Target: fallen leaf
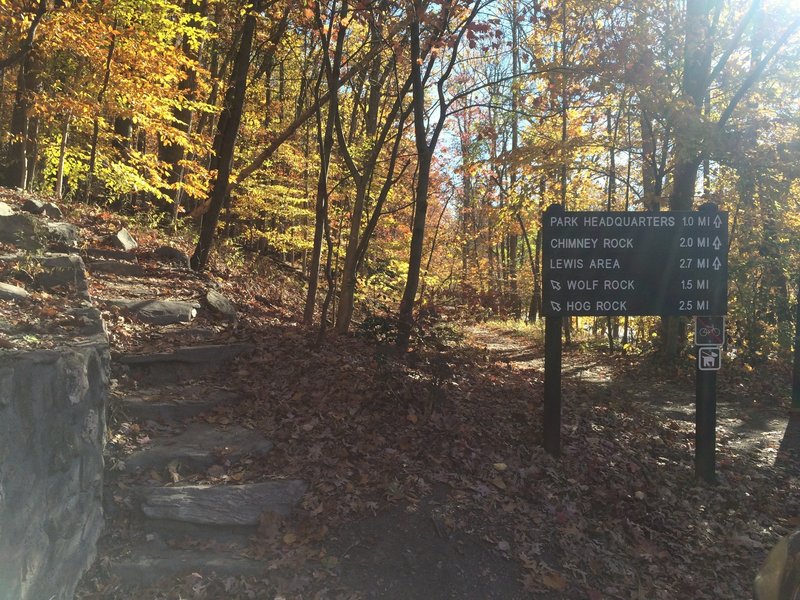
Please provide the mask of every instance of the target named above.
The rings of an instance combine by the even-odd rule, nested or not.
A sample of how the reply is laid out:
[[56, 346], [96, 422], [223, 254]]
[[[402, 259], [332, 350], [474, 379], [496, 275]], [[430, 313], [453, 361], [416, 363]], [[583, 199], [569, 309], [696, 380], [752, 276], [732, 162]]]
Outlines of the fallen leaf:
[[564, 591], [567, 586], [567, 582], [566, 578], [562, 575], [556, 572], [547, 572], [542, 577], [542, 581], [544, 585], [551, 589], [559, 591]]

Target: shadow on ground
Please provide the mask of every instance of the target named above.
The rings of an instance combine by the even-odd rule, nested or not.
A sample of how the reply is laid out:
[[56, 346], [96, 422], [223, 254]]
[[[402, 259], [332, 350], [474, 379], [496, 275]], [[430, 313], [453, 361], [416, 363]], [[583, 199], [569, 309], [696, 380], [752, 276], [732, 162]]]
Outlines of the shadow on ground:
[[488, 542], [460, 531], [453, 531], [447, 523], [451, 510], [445, 490], [439, 491], [414, 508], [413, 513], [399, 506], [349, 524], [330, 538], [328, 549], [331, 554], [340, 556], [339, 582], [347, 589], [360, 592], [365, 599], [404, 600], [411, 598], [511, 600], [527, 598], [521, 583], [522, 570], [517, 563], [487, 550]]

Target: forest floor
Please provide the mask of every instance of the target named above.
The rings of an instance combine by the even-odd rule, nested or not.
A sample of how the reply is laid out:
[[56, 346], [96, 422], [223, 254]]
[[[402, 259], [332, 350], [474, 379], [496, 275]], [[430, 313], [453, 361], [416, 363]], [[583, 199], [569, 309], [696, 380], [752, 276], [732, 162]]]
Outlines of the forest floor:
[[[772, 543], [800, 523], [799, 457], [787, 433], [786, 372], [720, 373], [717, 486], [698, 483], [693, 476], [693, 385], [689, 369], [665, 368], [647, 357], [629, 356], [580, 345], [566, 349], [564, 363], [563, 457], [555, 460], [541, 450], [543, 352], [539, 334], [487, 325], [464, 326], [461, 340], [439, 350], [419, 350], [398, 358], [390, 347], [359, 337], [332, 338], [316, 348], [316, 333], [300, 329], [289, 316], [265, 312], [236, 334], [255, 343], [258, 351], [237, 363], [235, 371], [209, 383], [236, 390], [239, 400], [218, 407], [198, 418], [222, 426], [233, 423], [266, 433], [275, 446], [265, 459], [246, 461], [189, 477], [191, 482], [246, 483], [276, 474], [308, 481], [309, 488], [291, 519], [264, 523], [250, 537], [251, 547], [243, 553], [266, 563], [265, 577], [218, 578], [202, 572], [145, 589], [125, 588], [96, 571], [87, 578], [81, 598], [385, 598], [389, 599], [638, 598], [750, 598], [752, 578]], [[116, 545], [125, 545], [124, 523], [117, 532]]]
[[[588, 343], [574, 343], [564, 351], [562, 456], [556, 460], [542, 451], [543, 348], [539, 329], [491, 324], [447, 323], [453, 335], [399, 356], [391, 344], [364, 335], [330, 336], [317, 345], [317, 332], [298, 326], [292, 278], [236, 273], [219, 265], [205, 276], [153, 262], [147, 257], [159, 241], [139, 230], [138, 266], [127, 277], [94, 270], [89, 285], [108, 322], [115, 378], [109, 420], [106, 498], [107, 527], [94, 568], [85, 576], [76, 596], [81, 600], [264, 599], [602, 599], [750, 598], [754, 573], [777, 538], [800, 526], [800, 496], [797, 416], [788, 411], [789, 369], [771, 361], [749, 371], [734, 361], [719, 373], [717, 485], [700, 484], [694, 477], [693, 365], [666, 365], [648, 355], [609, 351]], [[232, 575], [194, 566], [182, 575], [153, 582], [120, 577], [114, 566], [159, 537], [145, 528], [134, 495], [144, 485], [234, 488], [269, 481], [300, 481], [308, 487], [289, 517], [264, 513], [255, 528], [215, 533], [233, 540], [227, 551], [236, 553]], [[220, 372], [203, 373], [196, 383], [161, 384], [151, 395], [155, 400], [200, 403], [212, 396], [225, 399], [196, 412], [183, 423], [132, 417], [130, 399], [147, 391], [119, 361], [126, 355], [168, 351], [195, 344], [244, 344], [253, 349]], [[192, 425], [208, 427], [235, 438], [243, 429], [268, 439], [272, 448], [264, 454], [228, 456], [226, 447], [213, 448], [212, 466], [193, 468], [174, 463], [137, 471], [124, 465], [134, 453]], [[163, 326], [142, 323], [108, 300], [138, 294], [199, 302], [200, 312], [192, 322]], [[100, 243], [119, 226], [109, 214], [79, 217], [91, 244]], [[218, 289], [236, 304], [237, 319], [223, 320], [202, 303], [209, 286]], [[169, 547], [197, 560], [211, 543], [188, 534], [171, 537]], [[56, 302], [56, 295], [34, 296], [32, 302]], [[237, 566], [258, 567], [258, 573], [235, 573]]]

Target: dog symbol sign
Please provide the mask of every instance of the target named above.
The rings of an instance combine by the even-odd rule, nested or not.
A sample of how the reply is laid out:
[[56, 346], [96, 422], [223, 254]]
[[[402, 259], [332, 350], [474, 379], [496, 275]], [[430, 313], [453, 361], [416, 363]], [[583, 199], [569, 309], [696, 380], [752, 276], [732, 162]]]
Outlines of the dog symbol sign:
[[718, 347], [700, 347], [698, 354], [698, 369], [704, 371], [713, 371], [720, 370], [721, 366], [721, 358], [722, 350]]

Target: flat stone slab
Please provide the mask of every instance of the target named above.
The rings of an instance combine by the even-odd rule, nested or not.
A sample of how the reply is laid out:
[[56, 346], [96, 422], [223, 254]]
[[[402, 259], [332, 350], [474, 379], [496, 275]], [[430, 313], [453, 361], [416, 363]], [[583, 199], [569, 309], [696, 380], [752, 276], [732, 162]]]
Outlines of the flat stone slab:
[[193, 302], [161, 300], [133, 300], [115, 299], [106, 302], [123, 308], [129, 311], [142, 321], [158, 325], [166, 325], [187, 322], [191, 321], [197, 314], [197, 304]]
[[171, 420], [179, 421], [193, 417], [212, 409], [219, 405], [231, 403], [239, 397], [236, 393], [225, 389], [216, 389], [200, 384], [176, 387], [174, 392], [162, 387], [149, 389], [141, 389], [127, 396], [122, 400], [123, 412], [130, 418], [141, 420], [167, 421]]
[[171, 352], [163, 352], [147, 354], [134, 354], [112, 355], [117, 364], [126, 368], [132, 377], [146, 386], [167, 383], [171, 384], [205, 377], [214, 372], [227, 367], [228, 363], [239, 356], [252, 352], [255, 347], [251, 344], [238, 342], [227, 344], [212, 344], [180, 347]]
[[133, 547], [128, 555], [111, 561], [108, 567], [110, 574], [119, 578], [120, 582], [127, 588], [139, 586], [151, 586], [162, 580], [181, 578], [194, 573], [208, 576], [212, 574], [222, 577], [256, 577], [264, 573], [265, 566], [262, 562], [218, 551], [210, 552], [153, 547], [153, 543]]
[[103, 259], [91, 261], [87, 263], [87, 268], [90, 273], [102, 273], [113, 274], [121, 276], [130, 276], [135, 277], [144, 275], [144, 269], [138, 264], [133, 262], [114, 260]]
[[95, 248], [88, 248], [85, 253], [87, 257], [99, 259], [106, 259], [131, 262], [137, 262], [137, 257], [134, 253], [122, 250]]
[[273, 512], [286, 517], [299, 501], [307, 489], [307, 484], [300, 480], [275, 480], [265, 482], [233, 486], [188, 486], [152, 488], [143, 495], [142, 510], [147, 517], [173, 520], [197, 524], [227, 526], [257, 526], [264, 512]]
[[24, 288], [11, 284], [0, 282], [0, 299], [7, 300], [18, 300], [27, 298], [29, 294]]
[[190, 363], [194, 364], [205, 363], [215, 363], [228, 361], [254, 350], [254, 345], [246, 343], [232, 343], [230, 344], [215, 344], [180, 347], [171, 352], [123, 355], [118, 358], [120, 363], [130, 365], [160, 363]]
[[149, 446], [130, 455], [124, 461], [128, 469], [162, 469], [174, 461], [194, 471], [204, 471], [218, 462], [220, 454], [233, 463], [246, 455], [265, 456], [274, 445], [259, 432], [236, 426], [223, 430], [218, 429], [212, 425], [204, 423], [192, 423], [183, 433], [173, 436], [154, 438]]

